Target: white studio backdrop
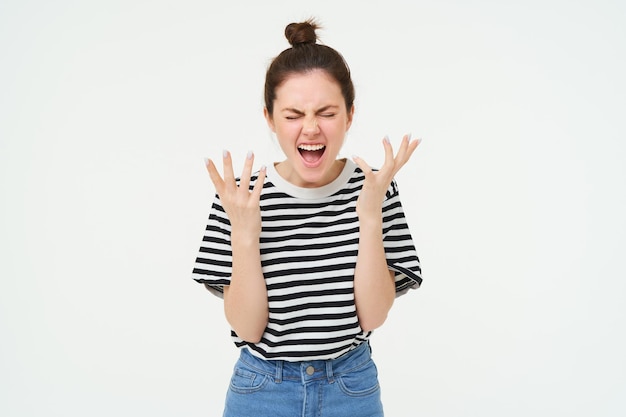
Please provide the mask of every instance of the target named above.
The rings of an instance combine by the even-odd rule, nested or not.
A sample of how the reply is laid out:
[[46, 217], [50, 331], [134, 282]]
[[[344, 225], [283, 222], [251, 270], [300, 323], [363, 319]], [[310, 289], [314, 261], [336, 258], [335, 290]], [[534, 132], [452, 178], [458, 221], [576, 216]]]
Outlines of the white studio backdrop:
[[378, 363], [386, 411], [389, 416], [623, 416], [626, 412], [626, 269], [622, 260], [626, 244], [626, 81], [626, 5], [617, 1], [239, 1], [3, 1], [0, 7], [0, 414], [4, 416], [219, 416], [236, 353], [219, 301], [189, 277], [214, 191], [201, 161], [230, 149], [239, 171], [249, 148], [257, 154], [257, 167], [282, 158], [262, 118], [262, 87], [266, 65], [288, 44], [282, 34], [285, 24], [315, 15], [324, 26], [321, 40], [342, 52], [352, 68], [357, 93], [355, 121], [345, 144], [345, 156], [358, 154], [377, 167], [382, 161], [381, 137], [388, 134], [396, 145], [407, 131], [424, 139], [413, 159], [397, 177], [423, 267], [424, 285], [398, 300], [386, 324], [372, 338], [375, 359]]

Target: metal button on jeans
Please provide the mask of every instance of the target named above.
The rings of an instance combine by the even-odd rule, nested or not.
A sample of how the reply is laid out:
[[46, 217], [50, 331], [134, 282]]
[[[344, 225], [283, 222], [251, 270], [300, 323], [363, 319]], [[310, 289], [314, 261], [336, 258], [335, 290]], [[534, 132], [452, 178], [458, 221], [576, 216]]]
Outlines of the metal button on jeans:
[[315, 370], [313, 366], [308, 366], [305, 371], [306, 371], [307, 375], [311, 376], [312, 375], [314, 374]]

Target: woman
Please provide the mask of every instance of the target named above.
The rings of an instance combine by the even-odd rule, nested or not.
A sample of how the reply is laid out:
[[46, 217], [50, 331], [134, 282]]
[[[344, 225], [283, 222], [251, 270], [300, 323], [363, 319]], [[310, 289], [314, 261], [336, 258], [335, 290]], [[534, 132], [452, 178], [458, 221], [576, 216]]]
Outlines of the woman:
[[396, 296], [421, 285], [421, 269], [402, 209], [394, 176], [409, 159], [420, 142], [405, 136], [395, 157], [389, 139], [383, 139], [385, 161], [380, 170], [372, 170], [361, 158], [337, 159], [354, 114], [354, 90], [348, 66], [336, 50], [316, 43], [316, 24], [312, 21], [288, 24], [285, 34], [291, 46], [273, 60], [266, 73], [264, 115], [270, 128], [274, 132], [286, 159], [252, 173], [254, 154], [248, 153], [240, 179], [235, 178], [230, 154], [224, 151], [222, 175], [212, 160], [207, 160], [207, 169], [217, 192], [192, 277], [224, 300], [225, 315], [232, 328], [232, 340], [241, 351], [227, 394], [224, 416], [382, 416], [383, 412], [376, 368], [371, 358], [369, 340], [373, 330], [383, 324]]

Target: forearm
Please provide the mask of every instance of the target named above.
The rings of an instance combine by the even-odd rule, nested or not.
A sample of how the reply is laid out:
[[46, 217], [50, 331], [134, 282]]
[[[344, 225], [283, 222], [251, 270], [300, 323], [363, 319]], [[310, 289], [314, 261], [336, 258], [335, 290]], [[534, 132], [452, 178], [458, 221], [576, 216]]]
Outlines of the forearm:
[[382, 325], [386, 319], [387, 315], [393, 304], [395, 297], [395, 285], [392, 272], [388, 269], [383, 243], [382, 228], [382, 218], [374, 219], [360, 220], [360, 230], [359, 247], [355, 271], [354, 286], [356, 309], [361, 328], [365, 331], [370, 331]]
[[267, 290], [261, 267], [260, 253], [258, 239], [250, 239], [232, 236], [232, 273], [230, 287], [225, 287], [224, 296], [224, 307], [227, 320], [239, 337], [248, 342], [257, 343], [261, 338], [268, 322], [268, 305]]

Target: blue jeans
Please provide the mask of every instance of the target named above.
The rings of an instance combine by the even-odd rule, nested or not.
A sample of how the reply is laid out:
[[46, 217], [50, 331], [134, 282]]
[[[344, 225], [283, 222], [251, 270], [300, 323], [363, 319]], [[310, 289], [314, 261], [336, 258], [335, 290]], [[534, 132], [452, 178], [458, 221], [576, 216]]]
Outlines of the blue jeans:
[[322, 360], [302, 362], [291, 362], [276, 360], [265, 360], [255, 357], [245, 348], [241, 349], [240, 357], [236, 364], [226, 398], [223, 417], [381, 417], [383, 414], [377, 370], [371, 358], [369, 343], [365, 342], [353, 350], [334, 360]]

